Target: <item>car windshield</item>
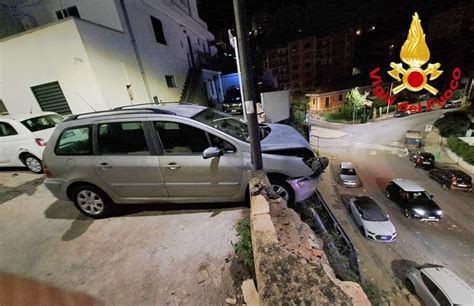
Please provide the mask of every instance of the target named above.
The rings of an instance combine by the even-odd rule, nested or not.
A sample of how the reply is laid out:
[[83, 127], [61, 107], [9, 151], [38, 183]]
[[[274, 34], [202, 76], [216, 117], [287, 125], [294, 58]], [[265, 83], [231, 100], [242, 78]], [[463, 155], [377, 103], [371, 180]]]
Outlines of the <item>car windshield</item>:
[[58, 123], [62, 122], [65, 119], [61, 116], [56, 114], [50, 114], [52, 115], [47, 115], [31, 118], [20, 122], [25, 126], [32, 132], [40, 131], [43, 130], [55, 127]]
[[367, 210], [369, 211], [363, 210], [362, 218], [365, 220], [369, 221], [373, 221], [378, 222], [388, 221], [388, 219], [386, 215], [380, 210]]
[[425, 193], [427, 192], [407, 192], [408, 201], [411, 202], [424, 202], [430, 200], [430, 197]]
[[356, 175], [356, 173], [355, 169], [351, 168], [342, 168], [341, 170], [341, 174], [346, 175]]
[[247, 124], [242, 120], [219, 111], [212, 109], [208, 108], [194, 116], [193, 119], [200, 122], [217, 129], [227, 134], [245, 142], [249, 142], [250, 138], [249, 137]]

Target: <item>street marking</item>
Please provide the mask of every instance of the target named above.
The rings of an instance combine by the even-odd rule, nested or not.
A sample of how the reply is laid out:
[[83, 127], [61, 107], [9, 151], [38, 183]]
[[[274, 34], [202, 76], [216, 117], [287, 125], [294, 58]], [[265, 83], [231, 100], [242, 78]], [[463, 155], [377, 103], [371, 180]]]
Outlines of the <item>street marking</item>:
[[376, 155], [377, 153], [377, 151], [371, 151], [370, 150], [369, 155]]

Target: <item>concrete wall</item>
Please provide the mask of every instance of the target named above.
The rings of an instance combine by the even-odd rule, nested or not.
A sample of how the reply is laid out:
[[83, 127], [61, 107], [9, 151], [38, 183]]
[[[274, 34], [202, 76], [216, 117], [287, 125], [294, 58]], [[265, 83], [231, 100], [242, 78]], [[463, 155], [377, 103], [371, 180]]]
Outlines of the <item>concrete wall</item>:
[[[184, 11], [173, 9], [173, 3], [169, 4], [171, 6], [159, 5], [155, 2], [143, 0], [145, 1], [126, 1], [126, 5], [130, 20], [133, 20], [132, 26], [148, 80], [152, 96], [157, 96], [159, 100], [164, 102], [175, 101], [179, 101], [190, 65], [188, 58], [188, 54], [190, 54], [187, 37], [189, 37], [194, 58], [197, 61], [198, 55], [203, 49], [202, 45], [204, 41], [207, 47], [207, 39], [213, 40], [213, 36], [204, 26], [188, 16]], [[164, 35], [166, 40], [166, 45], [157, 42], [154, 33], [151, 21], [151, 15], [162, 22]], [[164, 75], [170, 75], [174, 76], [177, 88], [168, 88]]]
[[441, 144], [446, 146], [446, 153], [448, 156], [450, 158], [458, 164], [463, 170], [467, 171], [470, 175], [474, 175], [474, 165], [472, 165], [463, 160], [462, 158], [455, 153], [450, 150], [447, 146], [447, 138], [439, 136], [440, 141], [438, 142]]
[[222, 87], [224, 95], [226, 94], [227, 90], [233, 86], [237, 88], [240, 88], [239, 80], [239, 76], [238, 73], [231, 73], [233, 74], [222, 75], [221, 77]]
[[[144, 103], [149, 102], [146, 90], [136, 57], [128, 35], [121, 32], [102, 27], [80, 20], [76, 20], [82, 42], [86, 51], [101, 93], [102, 99], [104, 106], [100, 109], [106, 109], [134, 103]], [[131, 86], [127, 90], [127, 85]]]
[[[58, 20], [56, 15], [56, 11], [67, 8], [72, 6], [76, 6], [79, 12], [81, 19], [87, 20], [99, 24], [121, 31], [123, 30], [119, 17], [115, 0], [45, 0], [39, 1], [35, 0], [25, 1], [25, 4], [30, 3], [36, 3], [35, 5], [27, 6], [28, 5], [19, 6], [21, 11], [35, 18], [38, 27]], [[22, 21], [28, 29], [29, 28], [34, 27], [34, 23], [30, 25], [31, 21], [27, 18], [22, 18]]]
[[58, 81], [73, 113], [93, 111], [82, 99], [86, 100], [94, 109], [104, 109], [103, 99], [87, 53], [82, 42], [75, 20], [69, 19], [27, 32], [22, 33], [12, 38], [0, 41], [0, 95], [10, 114], [28, 113], [41, 110], [30, 88], [34, 86], [55, 81]]

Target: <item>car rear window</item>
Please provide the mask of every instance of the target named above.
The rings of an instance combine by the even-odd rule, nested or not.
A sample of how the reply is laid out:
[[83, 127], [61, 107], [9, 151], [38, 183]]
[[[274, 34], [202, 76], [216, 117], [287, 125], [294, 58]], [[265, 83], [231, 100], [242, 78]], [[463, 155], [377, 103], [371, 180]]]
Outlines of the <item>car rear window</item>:
[[91, 130], [90, 126], [81, 126], [67, 129], [62, 132], [56, 145], [55, 152], [56, 155], [92, 155], [91, 134]]
[[34, 132], [43, 130], [55, 127], [58, 123], [62, 122], [64, 118], [62, 116], [54, 114], [50, 114], [52, 115], [47, 115], [31, 118], [20, 122], [25, 126], [32, 132]]
[[341, 174], [346, 175], [356, 175], [356, 173], [355, 169], [351, 168], [342, 168], [341, 170]]
[[18, 134], [16, 130], [9, 124], [5, 122], [0, 122], [0, 137], [16, 135]]

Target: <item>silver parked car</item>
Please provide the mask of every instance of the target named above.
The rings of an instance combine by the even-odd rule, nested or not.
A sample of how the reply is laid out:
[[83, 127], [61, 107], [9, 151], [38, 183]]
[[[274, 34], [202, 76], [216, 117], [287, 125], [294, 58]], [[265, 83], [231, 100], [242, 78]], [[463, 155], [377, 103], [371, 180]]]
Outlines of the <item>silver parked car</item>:
[[341, 162], [338, 171], [339, 181], [343, 186], [350, 187], [356, 187], [360, 186], [360, 180], [352, 163], [350, 162]]
[[367, 239], [382, 242], [390, 242], [395, 241], [397, 237], [397, 233], [394, 226], [390, 220], [388, 215], [383, 211], [373, 199], [365, 196], [360, 196], [349, 199], [349, 209], [361, 232]]
[[409, 290], [418, 295], [425, 305], [429, 306], [462, 305], [473, 305], [474, 301], [474, 291], [467, 283], [447, 268], [439, 265], [428, 264], [417, 267], [414, 267], [408, 270], [406, 277], [407, 285]]
[[[251, 167], [249, 138], [246, 123], [222, 112], [196, 105], [171, 103], [148, 106], [130, 106], [110, 111], [70, 116], [57, 127], [46, 148], [43, 156], [46, 187], [59, 199], [72, 200], [80, 211], [89, 217], [103, 217], [109, 213], [114, 203], [145, 203], [168, 202], [178, 203], [193, 202], [237, 202], [246, 200]], [[274, 191], [290, 203], [305, 200], [313, 194], [318, 176], [328, 164], [327, 158], [315, 158], [308, 142], [290, 126], [277, 124], [260, 125], [261, 144], [263, 153], [263, 166], [269, 177]]]

